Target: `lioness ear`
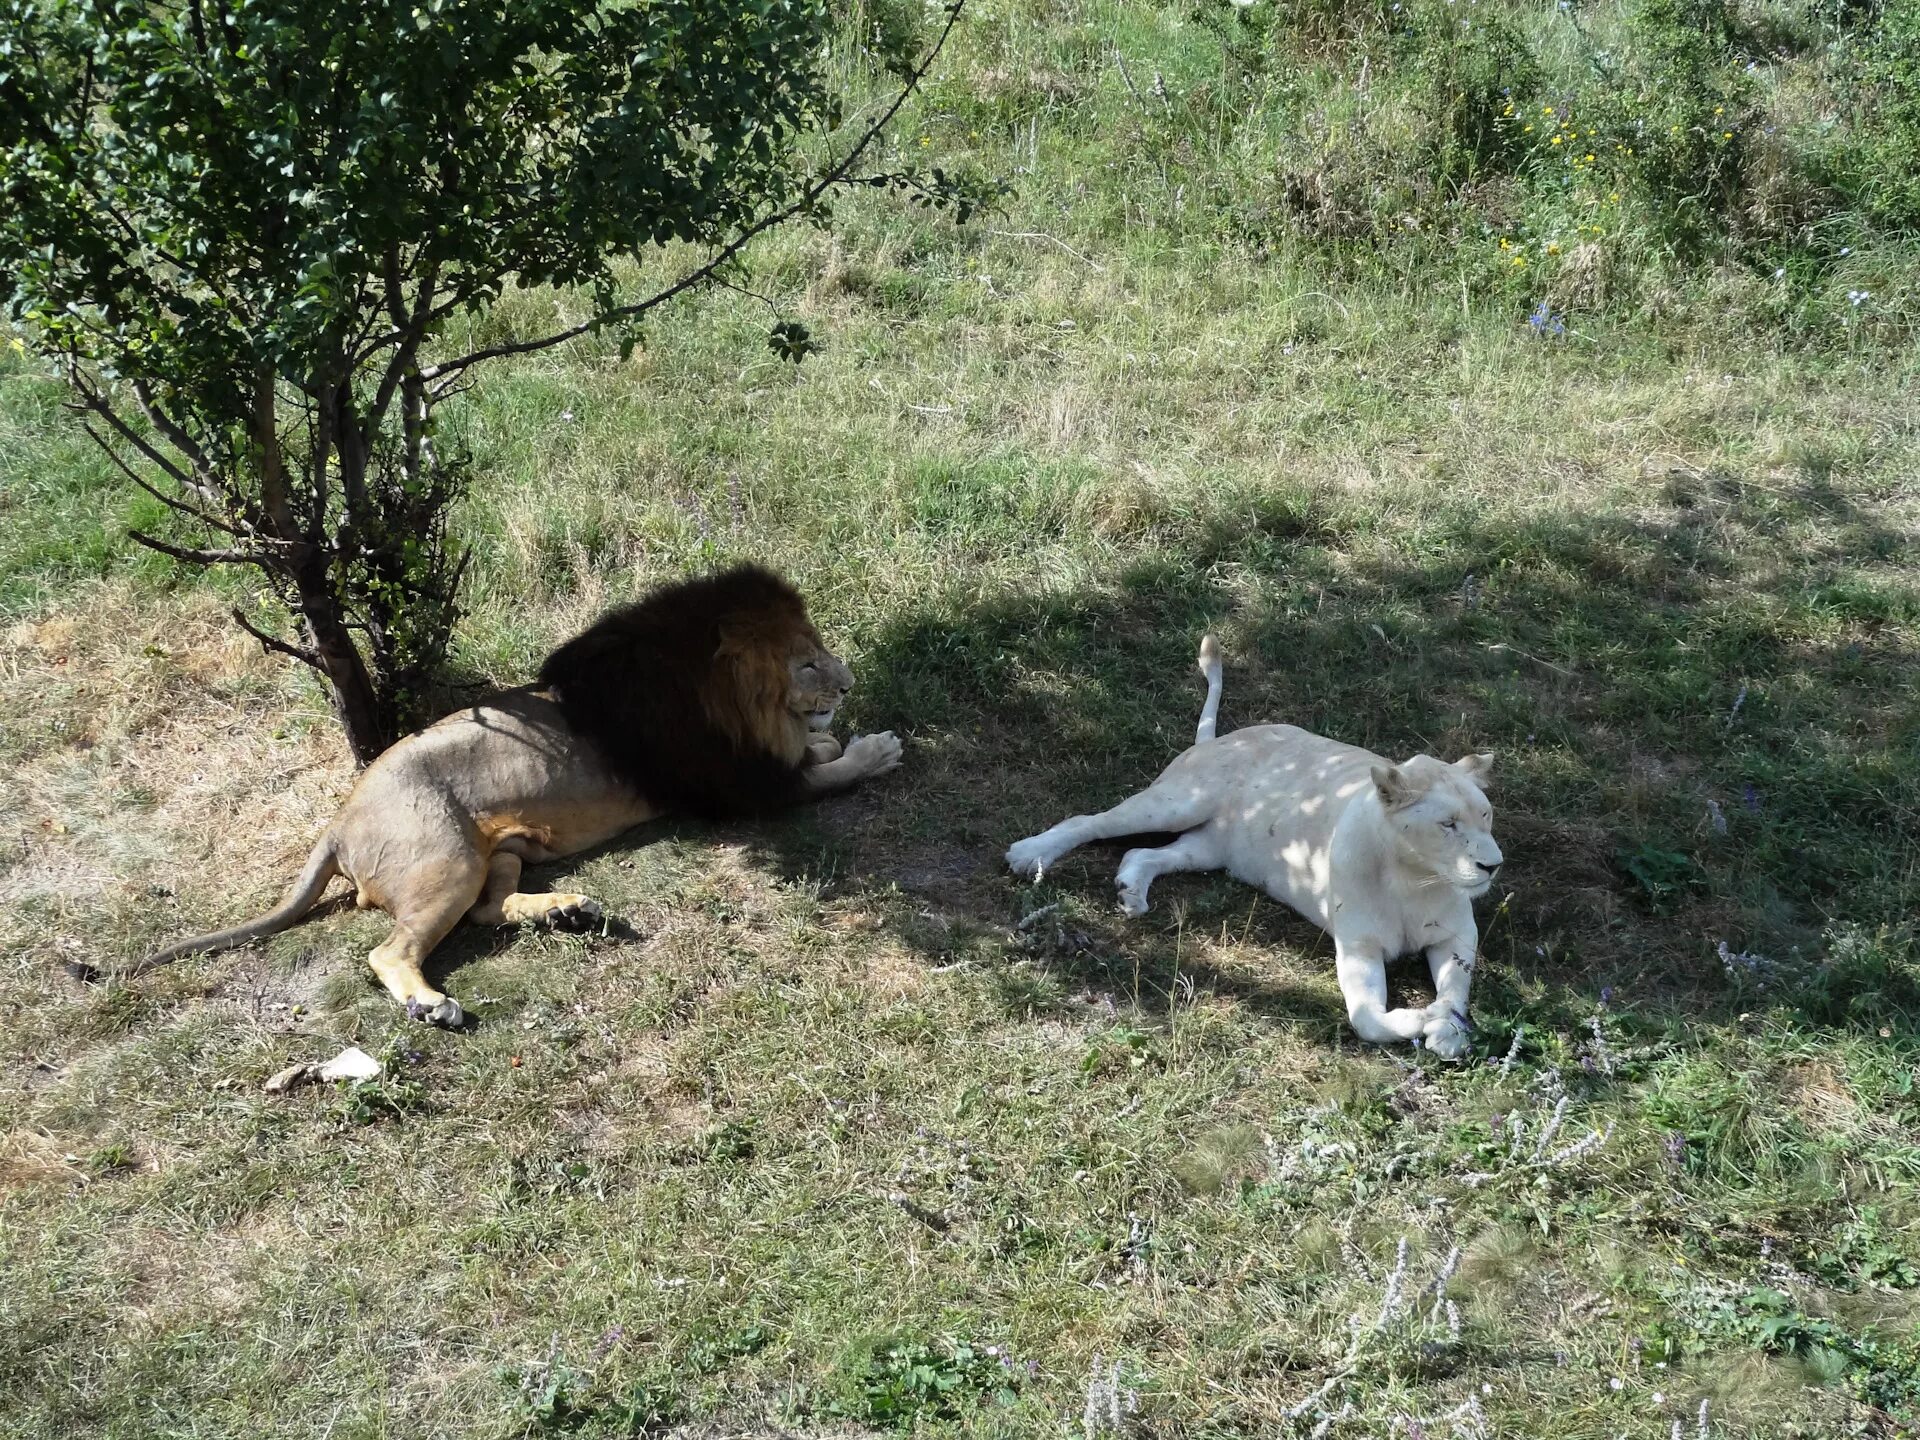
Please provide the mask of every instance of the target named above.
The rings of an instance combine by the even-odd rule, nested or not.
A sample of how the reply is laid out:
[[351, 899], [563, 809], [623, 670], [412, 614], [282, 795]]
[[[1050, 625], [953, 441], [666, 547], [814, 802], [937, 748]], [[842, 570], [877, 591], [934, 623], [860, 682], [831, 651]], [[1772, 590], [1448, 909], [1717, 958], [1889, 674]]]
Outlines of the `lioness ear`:
[[1390, 810], [1400, 808], [1418, 799], [1424, 792], [1424, 787], [1416, 786], [1398, 766], [1386, 765], [1371, 766], [1371, 776], [1383, 804]]
[[1484, 783], [1490, 776], [1494, 765], [1494, 754], [1490, 752], [1481, 752], [1467, 755], [1455, 763], [1455, 768], [1461, 771], [1478, 782]]

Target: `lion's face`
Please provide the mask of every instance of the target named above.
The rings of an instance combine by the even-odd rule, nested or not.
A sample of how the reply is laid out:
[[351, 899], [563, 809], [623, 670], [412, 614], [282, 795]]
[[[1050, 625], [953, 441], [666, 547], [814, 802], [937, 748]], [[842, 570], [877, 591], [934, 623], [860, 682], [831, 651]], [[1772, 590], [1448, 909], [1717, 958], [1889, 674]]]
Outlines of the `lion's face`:
[[842, 659], [825, 650], [812, 648], [790, 658], [788, 707], [810, 731], [823, 732], [829, 729], [836, 712], [853, 685], [853, 676]]
[[1372, 774], [1401, 856], [1475, 898], [1485, 894], [1504, 858], [1492, 834], [1493, 810], [1482, 787], [1493, 763], [1491, 755], [1470, 755], [1451, 765], [1423, 754], [1399, 766], [1376, 766]]

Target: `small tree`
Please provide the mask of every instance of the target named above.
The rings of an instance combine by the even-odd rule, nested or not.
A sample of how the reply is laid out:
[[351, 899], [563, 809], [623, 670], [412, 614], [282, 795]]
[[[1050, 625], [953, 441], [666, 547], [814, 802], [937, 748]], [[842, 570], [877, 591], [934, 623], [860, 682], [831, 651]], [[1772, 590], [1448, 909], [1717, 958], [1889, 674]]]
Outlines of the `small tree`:
[[[185, 562], [257, 567], [298, 620], [298, 635], [281, 636], [234, 612], [249, 634], [322, 672], [357, 760], [372, 759], [403, 727], [449, 639], [463, 559], [446, 536], [447, 512], [467, 481], [461, 457], [435, 451], [433, 410], [480, 360], [550, 347], [594, 328], [631, 328], [654, 307], [721, 274], [755, 235], [798, 215], [824, 221], [831, 189], [846, 184], [894, 185], [966, 216], [974, 197], [942, 172], [854, 175], [854, 168], [932, 64], [960, 12], [951, 0], [934, 44], [914, 61], [899, 26], [874, 26], [874, 44], [900, 85], [876, 119], [835, 144], [841, 109], [830, 78], [832, 19], [823, 0], [38, 0], [0, 0], [0, 294], [28, 341], [63, 364], [90, 432], [133, 482], [191, 523], [196, 544], [136, 532], [134, 539]], [[579, 287], [591, 296], [589, 319], [551, 334], [437, 355], [449, 318], [483, 310], [509, 284]], [[700, 259], [642, 299], [621, 298], [613, 266], [623, 256], [657, 264], [658, 247], [677, 241], [700, 247]], [[803, 326], [775, 326], [773, 346], [796, 360], [809, 346]]]

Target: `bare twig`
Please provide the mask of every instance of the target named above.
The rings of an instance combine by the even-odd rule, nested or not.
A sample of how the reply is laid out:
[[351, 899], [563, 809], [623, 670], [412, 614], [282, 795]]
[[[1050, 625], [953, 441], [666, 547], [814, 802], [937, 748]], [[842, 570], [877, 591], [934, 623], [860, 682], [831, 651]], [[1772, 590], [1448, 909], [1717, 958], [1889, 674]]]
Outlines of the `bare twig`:
[[130, 481], [168, 507], [198, 522], [238, 538], [243, 534], [237, 527], [161, 491], [133, 470], [107, 440], [89, 424], [82, 422], [82, 427], [113, 463]]
[[136, 379], [132, 381], [130, 387], [142, 412], [153, 426], [182, 454], [186, 456], [203, 484], [210, 484], [213, 479], [213, 469], [197, 443], [167, 416], [153, 399], [146, 381]]
[[174, 546], [136, 530], [129, 530], [129, 538], [146, 547], [179, 560], [202, 565], [223, 564], [248, 564], [268, 568], [267, 557], [255, 552], [235, 549], [213, 550]]
[[284, 654], [316, 669], [320, 668], [320, 660], [316, 653], [306, 648], [297, 646], [264, 632], [251, 623], [241, 610], [236, 607], [230, 612], [236, 624], [261, 643], [266, 650]]
[[69, 381], [83, 403], [72, 408], [99, 416], [124, 440], [165, 472], [169, 478], [191, 493], [201, 494], [201, 487], [186, 471], [162, 454], [130, 426], [113, 408], [111, 404], [88, 380], [80, 369], [77, 361], [70, 356], [68, 362]]

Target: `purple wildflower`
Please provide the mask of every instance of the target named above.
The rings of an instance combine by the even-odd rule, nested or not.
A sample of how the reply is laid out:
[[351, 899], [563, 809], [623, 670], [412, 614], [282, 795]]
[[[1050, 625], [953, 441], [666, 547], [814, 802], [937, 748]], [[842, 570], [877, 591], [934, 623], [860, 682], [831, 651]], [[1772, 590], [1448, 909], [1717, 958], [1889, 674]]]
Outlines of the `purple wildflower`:
[[1558, 338], [1564, 336], [1566, 329], [1564, 319], [1554, 314], [1547, 301], [1541, 300], [1529, 315], [1528, 323], [1537, 338]]

